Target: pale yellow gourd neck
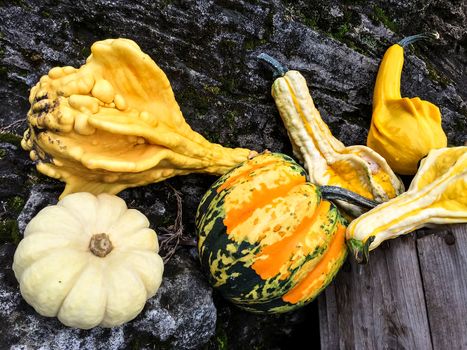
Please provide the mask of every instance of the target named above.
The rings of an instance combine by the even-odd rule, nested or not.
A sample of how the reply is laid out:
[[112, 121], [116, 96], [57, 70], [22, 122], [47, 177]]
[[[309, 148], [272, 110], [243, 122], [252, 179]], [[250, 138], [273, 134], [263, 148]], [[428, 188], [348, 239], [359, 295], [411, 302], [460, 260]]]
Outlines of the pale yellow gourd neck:
[[104, 257], [108, 255], [113, 249], [113, 246], [108, 235], [105, 233], [100, 233], [98, 234], [94, 234], [91, 238], [89, 246], [90, 251], [96, 256], [99, 257]]

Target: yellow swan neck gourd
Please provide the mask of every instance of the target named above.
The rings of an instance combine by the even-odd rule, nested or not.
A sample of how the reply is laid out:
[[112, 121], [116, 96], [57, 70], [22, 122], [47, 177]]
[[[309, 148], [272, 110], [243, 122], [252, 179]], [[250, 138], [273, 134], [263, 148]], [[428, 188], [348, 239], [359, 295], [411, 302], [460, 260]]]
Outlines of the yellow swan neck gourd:
[[433, 104], [417, 97], [413, 98], [402, 98], [400, 84], [404, 58], [404, 47], [411, 43], [430, 36], [422, 34], [408, 37], [393, 45], [386, 51], [379, 68], [374, 89], [372, 121], [367, 140], [367, 145], [383, 156], [395, 172], [404, 175], [412, 175], [416, 173], [419, 160], [428, 154], [431, 149], [446, 147], [447, 139], [441, 125], [441, 114], [439, 108]]
[[467, 146], [443, 148], [430, 151], [427, 157], [422, 160], [420, 167], [409, 188], [406, 192], [395, 198], [374, 208], [351, 222], [347, 229], [346, 238], [349, 247], [358, 262], [367, 262], [369, 250], [374, 249], [387, 239], [391, 239], [410, 232], [422, 227], [434, 224], [444, 224], [463, 223], [467, 222]]
[[[382, 202], [394, 197], [403, 192], [404, 188], [402, 183], [383, 158], [375, 151], [365, 146], [358, 145], [347, 147], [333, 136], [329, 128], [322, 119], [318, 110], [315, 106], [307, 86], [305, 78], [297, 71], [285, 69], [281, 64], [269, 55], [261, 54], [258, 58], [264, 61], [274, 68], [275, 81], [272, 86], [272, 94], [291, 141], [295, 156], [305, 163], [311, 182], [320, 186], [329, 185], [345, 188], [369, 199]], [[357, 216], [361, 214], [361, 210], [353, 205], [339, 201], [339, 205], [352, 215]]]
[[198, 133], [193, 131], [186, 122], [175, 99], [170, 83], [165, 74], [148, 55], [143, 52], [135, 42], [127, 39], [108, 39], [92, 44], [91, 53], [84, 65], [77, 69], [72, 67], [57, 67], [50, 70], [31, 91], [29, 100], [32, 106], [27, 115], [29, 127], [25, 132], [22, 145], [30, 154], [40, 172], [67, 183], [63, 195], [74, 192], [84, 191], [96, 194], [104, 192], [114, 194], [126, 188], [143, 185], [164, 180], [170, 177], [195, 172], [203, 172], [220, 175], [249, 157], [251, 150], [239, 148], [234, 149], [211, 143]]

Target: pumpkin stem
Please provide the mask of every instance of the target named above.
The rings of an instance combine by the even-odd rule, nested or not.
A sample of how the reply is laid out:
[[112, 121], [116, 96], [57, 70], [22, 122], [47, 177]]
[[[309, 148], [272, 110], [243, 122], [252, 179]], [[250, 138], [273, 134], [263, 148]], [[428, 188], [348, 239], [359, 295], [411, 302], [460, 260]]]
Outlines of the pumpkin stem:
[[273, 75], [274, 79], [284, 76], [288, 70], [288, 69], [279, 62], [276, 59], [269, 55], [265, 53], [261, 53], [257, 58], [261, 61], [265, 62], [268, 66], [272, 68], [273, 72]]
[[375, 201], [369, 199], [341, 187], [335, 186], [321, 186], [320, 189], [323, 198], [329, 200], [342, 200], [361, 207], [369, 209], [376, 207], [379, 203]]
[[399, 46], [404, 47], [422, 39], [439, 39], [440, 37], [439, 33], [435, 31], [430, 33], [425, 33], [409, 36], [404, 38], [397, 43]]
[[99, 234], [94, 234], [91, 238], [89, 246], [90, 251], [96, 256], [100, 257], [104, 257], [110, 253], [112, 251], [113, 247], [108, 235], [105, 233], [101, 233]]
[[375, 238], [374, 236], [370, 236], [364, 243], [363, 241], [353, 238], [346, 241], [348, 247], [358, 264], [364, 264], [368, 263], [369, 257], [369, 247]]

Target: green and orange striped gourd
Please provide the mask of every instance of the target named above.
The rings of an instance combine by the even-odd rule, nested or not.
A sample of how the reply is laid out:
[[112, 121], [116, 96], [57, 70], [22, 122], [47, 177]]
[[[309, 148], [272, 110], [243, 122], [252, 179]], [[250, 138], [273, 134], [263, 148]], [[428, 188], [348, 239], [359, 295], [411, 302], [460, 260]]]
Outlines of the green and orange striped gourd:
[[[339, 188], [325, 186], [321, 187], [307, 182], [305, 170], [290, 157], [277, 153], [263, 153], [241, 164], [218, 179], [207, 192], [199, 205], [196, 220], [199, 253], [201, 264], [211, 284], [219, 290], [223, 296], [242, 308], [254, 312], [273, 313], [293, 310], [313, 300], [333, 278], [341, 266], [347, 253], [344, 237], [347, 223], [335, 205], [324, 197], [342, 198], [343, 192], [350, 192]], [[377, 204], [355, 194], [345, 198], [358, 200], [362, 204], [370, 207]]]

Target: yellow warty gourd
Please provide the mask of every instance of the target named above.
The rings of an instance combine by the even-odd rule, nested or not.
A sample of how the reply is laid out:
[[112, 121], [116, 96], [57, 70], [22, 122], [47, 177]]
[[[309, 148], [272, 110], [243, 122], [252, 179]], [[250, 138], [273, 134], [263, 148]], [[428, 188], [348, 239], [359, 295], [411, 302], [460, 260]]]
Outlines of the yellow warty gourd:
[[347, 242], [358, 262], [364, 262], [368, 260], [368, 251], [376, 248], [384, 241], [413, 231], [424, 226], [435, 224], [444, 224], [463, 223], [467, 222], [467, 147], [462, 146], [458, 147], [446, 148], [431, 151], [426, 158], [422, 160], [421, 165], [407, 192], [369, 211], [351, 222], [346, 233]]
[[175, 99], [169, 81], [164, 73], [147, 54], [143, 53], [135, 42], [127, 39], [110, 39], [94, 43], [86, 63], [78, 69], [71, 67], [57, 67], [50, 70], [31, 91], [29, 100], [32, 106], [28, 114], [29, 127], [26, 131], [22, 142], [23, 149], [30, 150], [30, 157], [37, 162], [37, 170], [67, 183], [62, 196], [71, 192], [84, 191], [96, 194], [104, 192], [115, 194], [124, 189], [164, 180], [172, 176], [198, 172], [221, 174], [248, 158], [250, 150], [240, 148], [232, 149], [211, 143], [198, 133], [194, 132], [186, 122]]
[[402, 98], [400, 90], [400, 84], [402, 69], [404, 61], [404, 47], [413, 42], [428, 37], [424, 35], [416, 35], [404, 39], [390, 47], [386, 52], [380, 65], [375, 85], [373, 99], [373, 110], [371, 126], [368, 134], [367, 145], [383, 156], [394, 171], [404, 175], [412, 175], [416, 173], [419, 160], [428, 154], [430, 150], [447, 146], [447, 138], [441, 126], [441, 114], [439, 108], [430, 102], [422, 100], [418, 97], [412, 98]]
[[[319, 112], [315, 106], [308, 89], [306, 81], [299, 71], [288, 71], [274, 59], [268, 55], [262, 53], [259, 58], [269, 63], [276, 71], [277, 78], [272, 85], [272, 95], [286, 128], [293, 147], [295, 156], [305, 163], [311, 182], [322, 186], [329, 185], [342, 187], [367, 198], [379, 202], [383, 202], [400, 194], [404, 189], [403, 184], [393, 172], [383, 157], [368, 147], [359, 145], [347, 147], [332, 135], [331, 131], [322, 119]], [[356, 216], [362, 212], [355, 206], [339, 201], [338, 203], [345, 209]]]

